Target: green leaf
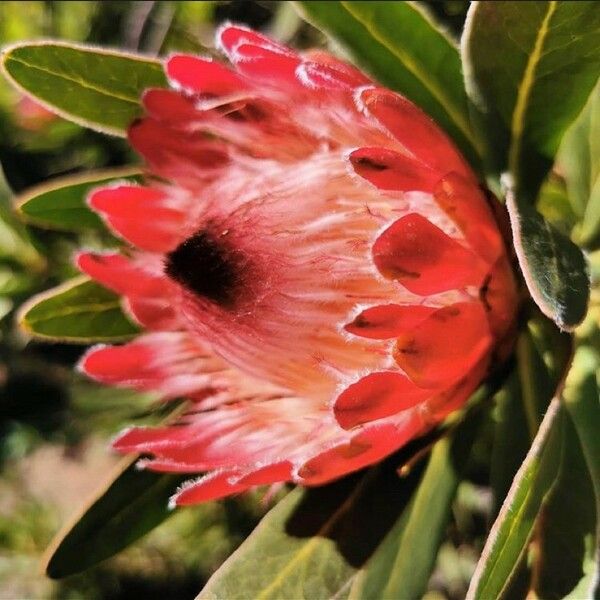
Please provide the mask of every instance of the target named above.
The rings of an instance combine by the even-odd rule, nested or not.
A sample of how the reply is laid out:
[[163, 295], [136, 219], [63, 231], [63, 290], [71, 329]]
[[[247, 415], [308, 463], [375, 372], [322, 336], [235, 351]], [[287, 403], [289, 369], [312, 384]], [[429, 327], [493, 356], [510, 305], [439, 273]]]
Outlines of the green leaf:
[[36, 288], [38, 282], [35, 277], [30, 273], [17, 271], [5, 265], [0, 265], [0, 296], [14, 296], [26, 293], [31, 293], [31, 290]]
[[584, 563], [585, 576], [582, 580], [581, 586], [572, 591], [572, 597], [600, 597], [600, 566], [598, 546], [600, 539], [600, 463], [598, 458], [600, 454], [600, 441], [598, 435], [600, 428], [600, 383], [597, 378], [600, 373], [600, 357], [597, 350], [589, 346], [582, 345], [576, 351], [573, 362], [573, 366], [567, 378], [563, 395], [566, 408], [575, 426], [594, 492], [596, 525], [595, 540], [587, 546], [587, 559]]
[[544, 182], [540, 190], [537, 200], [536, 207], [545, 219], [564, 235], [570, 237], [573, 229], [577, 222], [578, 217], [574, 211], [563, 178], [551, 173]]
[[61, 116], [83, 126], [107, 133], [123, 136], [130, 123], [142, 113], [140, 100], [143, 90], [152, 87], [166, 87], [166, 80], [160, 61], [148, 57], [54, 41], [27, 42], [10, 46], [3, 51], [1, 62], [3, 72], [15, 86]]
[[229, 558], [213, 576], [199, 595], [199, 599], [222, 599], [317, 598], [345, 597], [354, 574], [372, 553], [409, 501], [419, 479], [420, 469], [416, 469], [404, 480], [396, 474], [397, 461], [389, 460], [379, 466], [329, 485], [311, 489], [296, 488], [272, 509], [234, 555]]
[[349, 595], [351, 600], [362, 600], [386, 598], [420, 598], [426, 589], [449, 518], [452, 504], [482, 415], [471, 415], [448, 437], [442, 439], [436, 443], [422, 480], [415, 494], [397, 522], [365, 566], [354, 578]]
[[25, 228], [5, 206], [0, 206], [0, 260], [4, 260], [13, 261], [20, 264], [31, 272], [41, 273], [46, 266], [46, 260], [36, 249], [32, 243]]
[[113, 292], [86, 278], [82, 277], [73, 280], [34, 297], [21, 308], [18, 321], [25, 331], [36, 337], [79, 343], [118, 341], [126, 339], [139, 333], [139, 328], [126, 317], [121, 307], [120, 297]]
[[475, 2], [471, 4], [463, 36], [463, 61], [468, 93], [478, 106], [492, 115], [498, 115], [508, 133], [506, 147], [502, 148], [504, 168], [508, 168], [515, 180], [518, 192], [532, 202], [557, 150], [564, 132], [580, 112], [597, 80], [600, 70], [600, 12], [595, 1], [539, 1], [523, 2], [514, 0], [499, 2]]
[[490, 482], [493, 494], [493, 501], [492, 514], [494, 518], [498, 513], [511, 485], [518, 468], [524, 459], [531, 443], [530, 434], [517, 370], [511, 375], [503, 389], [499, 393], [495, 399], [494, 420], [494, 435], [490, 468]]
[[87, 229], [105, 230], [105, 226], [100, 217], [89, 208], [86, 203], [86, 198], [89, 192], [96, 187], [109, 184], [116, 181], [139, 181], [139, 170], [132, 168], [124, 168], [88, 173], [81, 175], [61, 177], [31, 189], [17, 199], [17, 208], [27, 221], [38, 226], [69, 231], [79, 231]]
[[531, 314], [523, 330], [518, 337], [516, 345], [517, 371], [519, 383], [519, 394], [529, 433], [529, 443], [533, 440], [550, 402], [554, 396], [557, 388], [564, 377], [571, 358], [573, 345], [571, 335], [560, 331], [553, 322], [542, 315], [535, 307], [531, 306]]
[[[517, 369], [512, 373], [504, 387], [495, 399], [494, 419], [495, 425], [490, 471], [490, 481], [493, 493], [492, 518], [496, 518], [509, 491], [519, 467], [525, 459], [532, 441], [569, 363], [572, 345], [571, 336], [560, 332], [554, 323], [543, 316], [531, 305], [532, 313], [518, 338], [516, 346]], [[504, 598], [524, 598], [532, 575], [524, 556], [514, 565], [514, 572], [504, 591]]]
[[[535, 577], [532, 584], [538, 598], [562, 598], [574, 590], [578, 583], [586, 577], [589, 563], [594, 562], [596, 511], [593, 488], [578, 436], [571, 419], [567, 416], [564, 420], [564, 427], [561, 462], [558, 475], [547, 503], [542, 510], [537, 526]], [[600, 410], [600, 405], [596, 392], [596, 411]], [[591, 592], [580, 597], [590, 598], [594, 596]]]
[[168, 499], [186, 476], [140, 471], [133, 466], [138, 457], [127, 457], [116, 469], [77, 516], [55, 537], [44, 558], [45, 572], [51, 578], [63, 578], [89, 568], [119, 552], [163, 522], [172, 512], [167, 508]]
[[456, 46], [432, 21], [415, 2], [360, 1], [344, 2], [326, 0], [295, 2], [303, 15], [348, 50], [355, 60], [381, 83], [405, 95], [430, 115], [454, 140], [474, 165], [478, 166], [483, 151], [482, 142], [470, 126], [468, 103], [461, 73], [460, 59]]
[[448, 436], [436, 441], [425, 472], [420, 460], [429, 447], [423, 438], [375, 467], [320, 488], [294, 490], [270, 512], [238, 550], [213, 576], [199, 595], [198, 599], [287, 598], [350, 598], [419, 597], [425, 589], [435, 562], [456, 490], [482, 416], [481, 401], [494, 393], [501, 380], [500, 374], [477, 391], [469, 401], [470, 408]]
[[590, 292], [589, 270], [584, 256], [579, 247], [553, 227], [532, 207], [526, 202], [515, 199], [514, 193], [509, 190], [506, 204], [508, 209], [516, 252], [521, 270], [531, 296], [542, 312], [564, 330], [571, 330], [585, 318]]
[[598, 369], [600, 368], [600, 357], [597, 350], [587, 346], [581, 346], [576, 351], [572, 368], [567, 378], [563, 396], [568, 410], [574, 422], [581, 441], [585, 457], [591, 474], [600, 513], [600, 463], [598, 459], [600, 455], [600, 439], [598, 435], [600, 428], [600, 391], [597, 380]]
[[581, 220], [581, 225], [576, 231], [576, 240], [583, 245], [599, 244], [600, 231], [600, 85], [597, 85], [591, 95], [585, 108], [579, 117], [565, 134], [557, 155], [557, 169], [563, 176], [566, 182], [569, 199], [574, 210]]
[[[517, 367], [519, 398], [528, 432], [528, 441], [525, 454], [521, 457], [524, 459], [531, 442], [535, 437], [544, 414], [555, 392], [557, 383], [556, 381], [551, 382], [546, 368], [541, 357], [532, 340], [530, 328], [521, 332], [518, 336], [515, 348], [515, 353], [517, 360]], [[531, 321], [526, 324], [531, 326]]]
[[493, 526], [471, 582], [467, 597], [473, 600], [495, 598], [501, 598], [519, 564], [519, 560], [525, 551], [528, 541], [532, 534], [537, 517], [551, 490], [557, 474], [561, 455], [563, 423], [563, 416], [559, 399], [554, 399], [550, 405], [529, 452], [516, 476], [498, 517]]
[[13, 211], [9, 199], [12, 194], [0, 165], [0, 260], [7, 261], [13, 261], [27, 268], [30, 274], [42, 272], [46, 266], [46, 260], [36, 249], [32, 243], [24, 225], [16, 216]]

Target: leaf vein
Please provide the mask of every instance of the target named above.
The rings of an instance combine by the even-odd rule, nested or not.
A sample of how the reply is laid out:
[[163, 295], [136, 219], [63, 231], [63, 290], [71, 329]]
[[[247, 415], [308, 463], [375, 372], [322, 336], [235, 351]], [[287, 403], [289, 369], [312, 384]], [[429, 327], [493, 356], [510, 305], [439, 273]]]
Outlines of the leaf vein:
[[24, 65], [29, 68], [37, 70], [52, 76], [66, 80], [79, 86], [110, 98], [115, 98], [137, 106], [140, 100], [136, 97], [128, 96], [90, 84], [83, 79], [67, 75], [66, 73], [57, 72], [49, 68], [34, 64], [20, 58], [13, 56], [9, 56], [8, 59]]
[[516, 181], [519, 181], [519, 166], [523, 134], [525, 126], [525, 118], [531, 93], [535, 78], [535, 72], [543, 55], [544, 43], [550, 30], [549, 24], [557, 6], [557, 0], [551, 0], [538, 30], [533, 49], [529, 55], [523, 76], [517, 90], [517, 96], [511, 122], [511, 141], [509, 151], [509, 167]]
[[114, 300], [109, 302], [88, 304], [80, 306], [68, 306], [45, 314], [37, 318], [33, 318], [29, 315], [26, 316], [26, 322], [31, 325], [57, 318], [64, 317], [76, 314], [95, 313], [105, 312], [116, 309], [120, 309], [120, 305], [118, 300]]

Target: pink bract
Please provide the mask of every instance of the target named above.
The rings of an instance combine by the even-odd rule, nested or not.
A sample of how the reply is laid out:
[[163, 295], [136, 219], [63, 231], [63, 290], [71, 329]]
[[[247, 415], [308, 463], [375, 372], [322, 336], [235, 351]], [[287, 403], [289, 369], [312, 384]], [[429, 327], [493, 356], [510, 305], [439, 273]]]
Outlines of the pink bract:
[[57, 119], [56, 114], [43, 106], [28, 96], [22, 94], [15, 106], [14, 113], [14, 117], [17, 124], [24, 129], [34, 132], [40, 131]]
[[237, 493], [253, 486], [291, 481], [304, 485], [321, 484], [380, 460], [459, 409], [489, 371], [492, 360], [511, 333], [517, 304], [515, 283], [500, 231], [486, 198], [469, 166], [433, 121], [404, 97], [379, 87], [354, 68], [319, 51], [303, 56], [253, 31], [229, 25], [218, 32], [218, 43], [235, 67], [235, 71], [209, 59], [176, 54], [165, 62], [172, 89], [147, 89], [143, 99], [147, 115], [129, 128], [129, 140], [148, 165], [146, 186], [119, 184], [94, 191], [88, 202], [114, 232], [134, 247], [115, 254], [80, 253], [76, 261], [83, 272], [122, 295], [127, 312], [148, 331], [124, 346], [94, 347], [81, 360], [81, 370], [101, 382], [159, 393], [163, 399], [188, 398], [187, 410], [177, 421], [158, 428], [134, 427], [122, 433], [113, 445], [121, 452], [143, 453], [142, 465], [157, 471], [207, 474], [186, 484], [173, 496], [173, 505], [189, 504]]

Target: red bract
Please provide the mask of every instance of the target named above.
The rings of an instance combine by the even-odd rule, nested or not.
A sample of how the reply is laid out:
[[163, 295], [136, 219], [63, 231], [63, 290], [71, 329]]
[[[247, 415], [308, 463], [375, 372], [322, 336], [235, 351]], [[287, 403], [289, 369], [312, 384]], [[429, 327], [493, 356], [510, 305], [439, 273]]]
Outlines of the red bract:
[[114, 232], [137, 248], [122, 254], [80, 253], [78, 266], [93, 278], [123, 295], [127, 311], [149, 331], [125, 346], [92, 348], [81, 361], [82, 371], [102, 382], [158, 392], [163, 398], [189, 398], [188, 409], [178, 421], [158, 428], [127, 429], [114, 443], [119, 451], [144, 453], [143, 466], [160, 471], [208, 474], [183, 486], [173, 498], [173, 504], [188, 504], [220, 497], [258, 485], [290, 480], [307, 486], [326, 482], [379, 460], [426, 431], [463, 404], [489, 370], [492, 354], [510, 333], [516, 306], [515, 284], [498, 226], [471, 170], [449, 140], [426, 115], [400, 95], [374, 85], [356, 69], [320, 52], [301, 56], [253, 31], [229, 25], [219, 32], [218, 42], [235, 66], [236, 72], [208, 59], [175, 54], [165, 64], [173, 89], [150, 89], [143, 95], [147, 116], [130, 127], [128, 139], [149, 164], [147, 186], [119, 184], [93, 192], [88, 202]]

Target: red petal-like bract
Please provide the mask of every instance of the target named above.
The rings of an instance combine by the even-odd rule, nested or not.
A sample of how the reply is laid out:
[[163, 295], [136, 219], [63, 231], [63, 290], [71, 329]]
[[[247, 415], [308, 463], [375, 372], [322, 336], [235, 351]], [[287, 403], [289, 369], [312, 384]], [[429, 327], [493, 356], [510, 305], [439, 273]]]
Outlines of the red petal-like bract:
[[513, 329], [518, 295], [504, 243], [490, 207], [467, 163], [435, 123], [404, 97], [376, 86], [356, 69], [321, 51], [301, 55], [244, 27], [225, 26], [216, 41], [234, 66], [233, 70], [213, 60], [178, 54], [165, 62], [172, 89], [148, 89], [142, 99], [148, 115], [130, 126], [129, 141], [147, 162], [150, 177], [146, 185], [119, 184], [94, 191], [87, 200], [116, 235], [133, 245], [122, 254], [81, 253], [76, 261], [85, 273], [123, 296], [125, 309], [148, 331], [127, 345], [93, 348], [82, 358], [80, 369], [98, 381], [157, 393], [162, 399], [187, 398], [186, 412], [161, 428], [134, 427], [123, 432], [113, 444], [119, 451], [142, 453], [141, 465], [154, 470], [197, 474], [172, 497], [175, 506], [236, 494], [252, 486], [291, 481], [306, 485], [321, 484], [378, 461], [437, 424], [462, 405], [489, 371], [492, 356], [505, 355]]

